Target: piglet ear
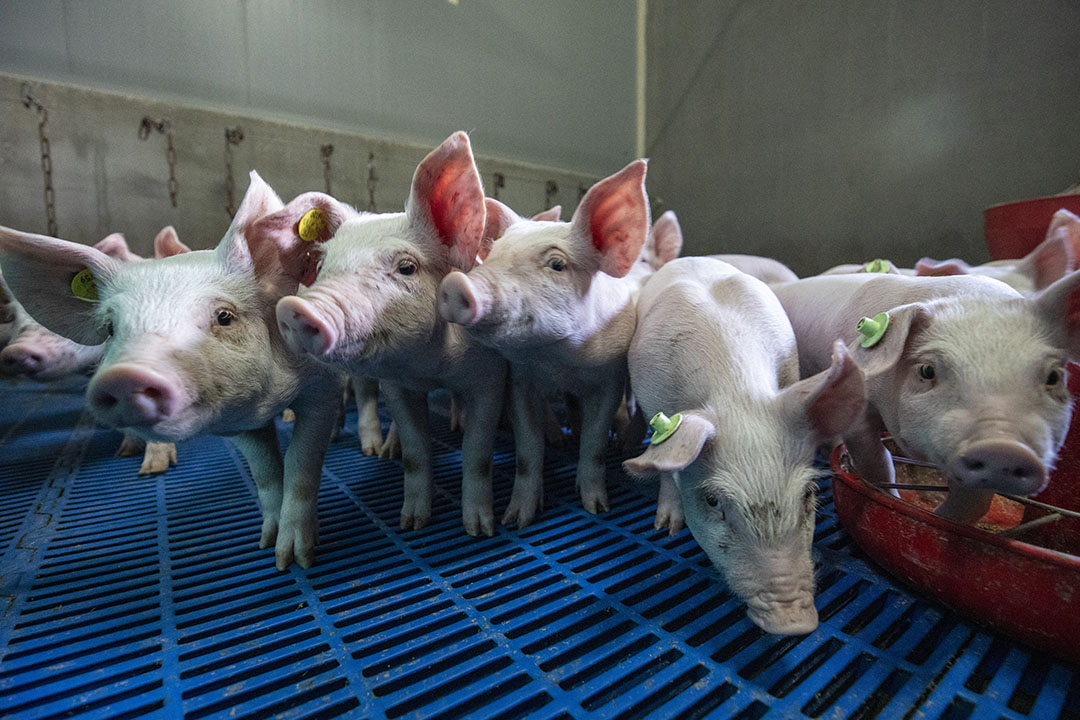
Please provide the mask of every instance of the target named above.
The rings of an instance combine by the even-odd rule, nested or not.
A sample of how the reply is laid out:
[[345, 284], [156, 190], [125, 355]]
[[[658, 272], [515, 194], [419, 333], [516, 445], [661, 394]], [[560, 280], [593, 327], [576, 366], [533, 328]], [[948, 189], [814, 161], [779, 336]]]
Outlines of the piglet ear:
[[678, 257], [683, 245], [683, 237], [680, 225], [674, 211], [668, 210], [656, 221], [651, 229], [647, 245], [651, 247], [652, 252], [651, 265], [656, 270]]
[[310, 285], [315, 282], [323, 249], [321, 245], [332, 237], [346, 220], [356, 215], [356, 211], [332, 197], [321, 192], [308, 192], [297, 197], [281, 209], [257, 219], [246, 236], [257, 274], [261, 278], [278, 278], [279, 288], [289, 294], [295, 293], [298, 285]]
[[497, 239], [501, 237], [508, 227], [522, 219], [510, 208], [499, 201], [492, 198], [485, 198], [485, 226], [481, 246], [478, 252], [479, 260], [485, 260], [490, 252], [492, 246]]
[[943, 276], [964, 275], [969, 274], [971, 270], [971, 266], [963, 260], [955, 258], [946, 260], [937, 260], [927, 257], [923, 257], [917, 262], [915, 268], [917, 276]]
[[[1054, 283], [1033, 297], [1037, 314], [1047, 322], [1057, 338], [1057, 344], [1065, 350], [1069, 360], [1075, 362], [1080, 360], [1080, 272], [1072, 272]], [[0, 256], [0, 263], [4, 262]]]
[[218, 246], [216, 251], [227, 269], [239, 273], [248, 273], [256, 271], [246, 238], [257, 220], [266, 215], [281, 209], [283, 204], [278, 196], [256, 172], [252, 169], [248, 188], [230, 226]]
[[781, 401], [788, 411], [808, 422], [818, 440], [824, 441], [834, 439], [841, 435], [862, 416], [866, 405], [866, 395], [862, 373], [842, 341], [838, 340], [834, 343], [831, 365], [824, 371], [791, 385], [781, 392]]
[[624, 277], [633, 266], [647, 238], [650, 224], [648, 200], [645, 189], [646, 160], [636, 160], [617, 173], [593, 185], [582, 199], [572, 218], [572, 235], [582, 245], [592, 249], [600, 270], [615, 277]]
[[480, 251], [485, 231], [485, 201], [480, 176], [475, 164], [467, 134], [459, 131], [448, 138], [419, 164], [414, 174], [411, 191], [406, 206], [406, 212], [410, 225], [419, 228], [424, 235], [436, 239], [445, 248], [451, 265], [464, 271], [471, 269]]
[[94, 248], [111, 257], [122, 262], [130, 262], [142, 260], [142, 257], [132, 252], [121, 233], [112, 233], [94, 245]]
[[190, 252], [190, 248], [180, 241], [172, 225], [163, 227], [154, 238], [154, 255], [157, 260], [179, 254]]
[[556, 205], [535, 215], [531, 219], [535, 221], [551, 221], [556, 222], [561, 220], [562, 205]]
[[1032, 279], [1035, 289], [1042, 290], [1061, 278], [1077, 269], [1080, 258], [1080, 219], [1067, 210], [1061, 209], [1053, 216], [1045, 240], [1016, 265], [1018, 270]]
[[[102, 292], [114, 275], [120, 263], [95, 248], [46, 236], [31, 234], [0, 227], [0, 264], [3, 268], [5, 279], [14, 296], [37, 322], [53, 332], [81, 344], [94, 345], [104, 342], [107, 336], [94, 317], [94, 296]], [[73, 284], [76, 275], [84, 270], [90, 270], [96, 291], [87, 291], [88, 285], [81, 285], [80, 296], [76, 296]]]
[[675, 472], [685, 468], [697, 459], [705, 443], [717, 433], [714, 423], [698, 412], [687, 411], [682, 413], [682, 419], [677, 429], [665, 440], [658, 444], [651, 444], [641, 456], [624, 461], [623, 468], [629, 474], [635, 477], [645, 479], [663, 472]]
[[[877, 342], [866, 348], [861, 346], [861, 338], [848, 346], [855, 361], [864, 373], [864, 381], [868, 387], [880, 382], [888, 383], [892, 382], [892, 375], [905, 351], [922, 331], [929, 325], [931, 316], [929, 309], [920, 303], [913, 303], [888, 310], [889, 320], [884, 333]], [[860, 338], [854, 324], [850, 330], [851, 336]]]

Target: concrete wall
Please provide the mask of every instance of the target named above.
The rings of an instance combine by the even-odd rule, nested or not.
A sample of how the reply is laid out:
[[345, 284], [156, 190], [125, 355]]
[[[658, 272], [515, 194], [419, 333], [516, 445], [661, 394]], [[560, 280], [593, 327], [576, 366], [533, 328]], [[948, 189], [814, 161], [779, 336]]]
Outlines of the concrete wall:
[[885, 256], [907, 265], [924, 254], [986, 260], [981, 210], [990, 204], [1055, 193], [1075, 182], [1080, 171], [1080, 4], [1072, 0], [942, 0], [932, 1], [648, 0], [647, 154], [651, 157], [648, 187], [661, 208], [679, 213], [689, 253], [748, 252], [777, 256], [802, 273], [816, 272], [836, 263]]
[[[226, 207], [225, 127], [241, 126], [245, 139], [234, 149], [233, 172], [237, 204], [247, 185], [247, 171], [254, 167], [286, 200], [304, 191], [325, 189], [321, 145], [331, 143], [331, 190], [335, 196], [364, 210], [368, 209], [368, 153], [374, 153], [376, 211], [402, 211], [416, 164], [443, 137], [427, 145], [410, 145], [307, 125], [297, 125], [33, 80], [30, 89], [50, 113], [46, 131], [50, 138], [59, 236], [89, 244], [112, 232], [123, 232], [136, 252], [150, 253], [154, 234], [167, 223], [176, 226], [182, 240], [197, 249], [216, 245], [230, 221]], [[19, 99], [24, 78], [0, 74], [0, 224], [32, 232], [47, 232], [36, 112], [23, 106]], [[474, 133], [473, 145], [488, 195], [496, 195], [522, 213], [532, 214], [556, 202], [564, 205], [566, 218], [595, 176], [492, 158]], [[178, 206], [171, 207], [167, 186], [166, 138], [156, 132], [140, 141], [138, 132], [143, 116], [171, 120], [177, 157]], [[495, 188], [495, 172], [504, 175], [505, 187]], [[554, 182], [555, 192], [549, 193], [548, 182]]]
[[481, 153], [603, 176], [631, 161], [634, 142], [635, 0], [453, 0], [59, 0], [0, 0], [0, 71], [102, 89], [131, 93], [180, 104], [206, 106], [221, 111], [350, 131], [379, 138], [433, 146], [458, 128], [470, 131]]

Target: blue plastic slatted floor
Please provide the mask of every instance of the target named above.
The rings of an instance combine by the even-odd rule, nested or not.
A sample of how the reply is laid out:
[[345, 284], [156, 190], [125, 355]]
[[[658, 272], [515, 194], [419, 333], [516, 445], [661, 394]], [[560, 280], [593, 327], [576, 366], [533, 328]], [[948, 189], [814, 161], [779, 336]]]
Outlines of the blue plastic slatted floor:
[[[137, 477], [138, 459], [114, 459], [119, 435], [95, 427], [84, 414], [78, 385], [50, 388], [7, 381], [0, 390], [0, 718], [276, 717], [679, 718], [1080, 718], [1080, 673], [986, 632], [890, 583], [860, 559], [834, 517], [828, 482], [823, 480], [818, 528], [820, 629], [806, 637], [766, 636], [748, 621], [686, 531], [673, 538], [652, 529], [654, 504], [622, 477], [611, 457], [612, 512], [594, 517], [583, 512], [573, 489], [573, 454], [549, 451], [546, 511], [536, 526], [477, 540], [463, 534], [458, 516], [458, 440], [443, 428], [436, 439], [438, 498], [433, 525], [421, 532], [398, 531], [401, 466], [362, 456], [352, 433], [334, 443], [327, 458], [320, 497], [321, 543], [317, 567], [275, 572], [271, 552], [257, 549], [260, 520], [253, 483], [234, 448], [221, 438], [202, 438], [180, 445], [180, 465], [157, 478]], [[505, 506], [514, 466], [510, 443], [501, 437], [496, 454], [496, 507]]]

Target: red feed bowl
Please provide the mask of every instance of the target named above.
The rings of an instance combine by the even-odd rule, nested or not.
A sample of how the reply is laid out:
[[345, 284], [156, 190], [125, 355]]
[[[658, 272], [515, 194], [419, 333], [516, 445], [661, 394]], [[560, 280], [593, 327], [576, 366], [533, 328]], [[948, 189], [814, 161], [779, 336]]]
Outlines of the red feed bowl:
[[984, 212], [984, 232], [990, 256], [994, 260], [1021, 258], [1036, 247], [1045, 237], [1051, 218], [1057, 210], [1064, 208], [1080, 215], [1080, 194], [1039, 198], [997, 205], [987, 208]]
[[1080, 663], [1080, 557], [1001, 537], [993, 533], [946, 520], [870, 486], [841, 466], [842, 445], [832, 451], [833, 493], [836, 512], [843, 526], [867, 555], [888, 572], [978, 622], [1073, 663]]

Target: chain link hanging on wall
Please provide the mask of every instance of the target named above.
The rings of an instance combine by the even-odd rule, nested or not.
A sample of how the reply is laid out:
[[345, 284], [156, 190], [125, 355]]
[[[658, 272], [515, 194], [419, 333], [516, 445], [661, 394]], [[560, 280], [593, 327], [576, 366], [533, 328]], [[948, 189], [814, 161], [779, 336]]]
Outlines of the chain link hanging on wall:
[[500, 172], [496, 172], [492, 175], [494, 179], [493, 183], [492, 196], [494, 200], [499, 200], [500, 190], [505, 187], [505, 175]]
[[368, 199], [367, 208], [368, 212], [377, 212], [375, 193], [378, 179], [374, 160], [375, 156], [374, 152], [369, 152], [367, 168], [368, 172], [367, 177], [367, 185]]
[[168, 190], [172, 207], [176, 209], [179, 186], [175, 173], [177, 157], [173, 141], [173, 134], [170, 120], [166, 118], [156, 119], [144, 116], [141, 122], [138, 135], [140, 140], [147, 140], [153, 130], [166, 135], [167, 141], [166, 157], [169, 167]]
[[543, 209], [547, 209], [553, 207], [555, 199], [559, 191], [557, 183], [553, 180], [548, 180], [545, 184], [545, 197]]
[[227, 201], [225, 208], [230, 218], [235, 214], [235, 184], [233, 174], [233, 147], [239, 145], [244, 138], [243, 128], [239, 126], [226, 127], [224, 131], [225, 139], [225, 185]]
[[323, 172], [325, 188], [325, 193], [332, 196], [331, 185], [331, 157], [334, 151], [333, 144], [328, 143], [321, 146], [321, 153], [323, 165]]
[[55, 204], [55, 194], [53, 186], [52, 173], [51, 146], [45, 131], [48, 115], [46, 108], [33, 96], [29, 83], [22, 83], [20, 90], [20, 96], [24, 107], [35, 109], [39, 117], [38, 132], [41, 157], [41, 165], [44, 178], [44, 196], [46, 211], [48, 234], [54, 237], [58, 235]]

